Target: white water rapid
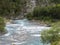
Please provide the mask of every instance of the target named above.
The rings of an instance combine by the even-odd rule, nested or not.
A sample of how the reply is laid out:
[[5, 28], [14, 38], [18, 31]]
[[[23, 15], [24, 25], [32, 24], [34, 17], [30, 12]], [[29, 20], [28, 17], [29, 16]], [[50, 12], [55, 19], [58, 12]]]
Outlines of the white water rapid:
[[[44, 30], [45, 29], [49, 29], [50, 27], [41, 26], [34, 22], [29, 21], [25, 19], [21, 20], [13, 20], [11, 23], [7, 23], [6, 25], [6, 29], [8, 30], [8, 33], [2, 36], [0, 36], [0, 45], [43, 45], [43, 43], [41, 43], [40, 38], [40, 31]], [[47, 44], [46, 43], [46, 45], [47, 45]]]

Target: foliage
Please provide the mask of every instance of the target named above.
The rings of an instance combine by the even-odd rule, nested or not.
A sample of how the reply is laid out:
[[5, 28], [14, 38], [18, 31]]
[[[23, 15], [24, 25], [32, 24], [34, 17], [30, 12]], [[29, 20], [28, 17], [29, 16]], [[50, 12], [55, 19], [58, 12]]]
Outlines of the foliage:
[[54, 43], [56, 45], [59, 41], [60, 43], [60, 22], [55, 24], [54, 25], [51, 29], [42, 31], [41, 34], [41, 39], [43, 43], [51, 43], [51, 45]]
[[33, 17], [32, 13], [28, 13], [25, 17], [29, 19], [29, 20], [33, 19]]
[[25, 8], [26, 4], [26, 0], [0, 0], [0, 16], [4, 17], [8, 17], [6, 18], [11, 17], [12, 17], [20, 15], [20, 12]]
[[60, 0], [36, 0], [36, 4], [40, 6], [44, 5], [42, 6], [48, 6], [56, 4], [60, 4]]
[[49, 1], [56, 4], [60, 4], [60, 0], [51, 0]]
[[6, 32], [5, 27], [4, 19], [1, 17], [0, 18], [0, 33], [5, 33]]
[[[44, 20], [49, 20], [54, 19], [52, 20], [57, 19], [55, 20], [60, 19], [60, 5], [57, 5], [57, 7], [55, 6], [41, 7], [39, 7], [39, 6], [34, 8], [33, 13], [32, 11], [31, 15], [28, 16], [27, 14], [28, 18], [32, 17], [35, 19]], [[31, 17], [29, 17], [29, 16], [30, 16]]]

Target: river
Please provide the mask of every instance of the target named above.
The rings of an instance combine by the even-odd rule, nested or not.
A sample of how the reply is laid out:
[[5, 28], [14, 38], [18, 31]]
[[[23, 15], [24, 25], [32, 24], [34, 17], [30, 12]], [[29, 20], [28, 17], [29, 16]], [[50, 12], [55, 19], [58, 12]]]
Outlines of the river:
[[[24, 19], [22, 20], [14, 20], [10, 23], [7, 22], [6, 25], [6, 27], [5, 27], [8, 32], [7, 34], [0, 36], [0, 45], [43, 45], [43, 44], [40, 40], [40, 35], [41, 37], [40, 32], [45, 29], [49, 29], [50, 27], [41, 26], [37, 23], [30, 21], [26, 20], [28, 19]], [[49, 44], [44, 44], [47, 45]]]

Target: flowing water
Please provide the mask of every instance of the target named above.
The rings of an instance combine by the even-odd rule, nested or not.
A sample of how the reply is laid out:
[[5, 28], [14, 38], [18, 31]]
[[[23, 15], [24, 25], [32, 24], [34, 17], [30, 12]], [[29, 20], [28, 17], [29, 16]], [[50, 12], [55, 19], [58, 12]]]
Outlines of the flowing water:
[[[29, 21], [28, 21], [25, 19], [21, 20], [13, 20], [13, 22], [11, 23], [7, 23], [5, 28], [7, 29], [8, 33], [4, 35], [0, 36], [0, 45], [43, 45], [43, 43], [41, 43], [40, 38], [40, 31], [44, 29], [49, 29], [50, 27], [41, 26], [37, 23]], [[47, 45], [47, 44], [46, 43], [46, 45]]]

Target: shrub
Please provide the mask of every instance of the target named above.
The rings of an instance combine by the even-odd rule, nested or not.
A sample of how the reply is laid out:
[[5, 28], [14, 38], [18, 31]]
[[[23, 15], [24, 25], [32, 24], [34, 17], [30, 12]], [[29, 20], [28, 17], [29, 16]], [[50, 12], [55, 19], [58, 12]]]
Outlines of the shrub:
[[5, 27], [4, 19], [0, 17], [0, 34], [2, 34], [6, 32]]
[[60, 22], [55, 24], [54, 25], [51, 29], [42, 31], [41, 34], [41, 39], [43, 43], [51, 43], [51, 45], [54, 44], [55, 45], [59, 44], [57, 43], [60, 42]]

